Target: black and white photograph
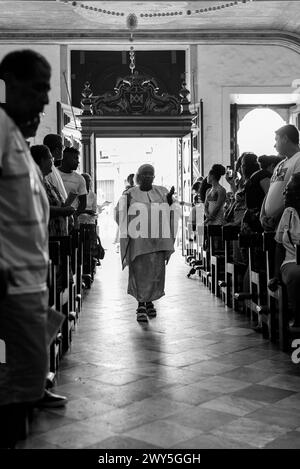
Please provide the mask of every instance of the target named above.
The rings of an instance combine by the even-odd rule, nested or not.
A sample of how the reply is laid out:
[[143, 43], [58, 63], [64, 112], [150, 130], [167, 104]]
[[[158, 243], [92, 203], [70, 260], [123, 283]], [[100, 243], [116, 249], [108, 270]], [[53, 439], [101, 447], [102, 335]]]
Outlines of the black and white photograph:
[[[91, 0], [0, 0], [0, 460], [7, 454], [13, 462], [23, 454], [56, 464], [55, 454], [70, 455], [69, 463], [80, 463], [90, 467], [133, 467], [181, 464], [210, 466], [215, 463], [276, 461], [278, 453], [259, 450], [300, 450], [300, 0], [113, 1]], [[52, 449], [84, 451], [53, 453]]]

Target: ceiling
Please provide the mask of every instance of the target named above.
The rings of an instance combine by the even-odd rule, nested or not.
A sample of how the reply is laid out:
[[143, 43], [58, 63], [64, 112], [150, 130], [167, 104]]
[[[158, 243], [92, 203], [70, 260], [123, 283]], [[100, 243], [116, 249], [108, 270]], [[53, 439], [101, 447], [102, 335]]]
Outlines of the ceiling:
[[0, 36], [2, 40], [14, 38], [40, 38], [56, 40], [78, 38], [92, 38], [109, 37], [113, 39], [130, 37], [130, 29], [127, 25], [128, 14], [136, 14], [137, 26], [131, 29], [136, 39], [155, 40], [163, 37], [178, 40], [205, 37], [213, 40], [218, 37], [229, 37], [235, 34], [242, 38], [268, 35], [274, 37], [279, 37], [291, 40], [300, 45], [300, 1], [266, 1], [260, 0], [230, 1], [226, 0], [194, 1], [107, 1], [85, 0], [79, 1], [56, 0], [22, 0], [0, 0]]

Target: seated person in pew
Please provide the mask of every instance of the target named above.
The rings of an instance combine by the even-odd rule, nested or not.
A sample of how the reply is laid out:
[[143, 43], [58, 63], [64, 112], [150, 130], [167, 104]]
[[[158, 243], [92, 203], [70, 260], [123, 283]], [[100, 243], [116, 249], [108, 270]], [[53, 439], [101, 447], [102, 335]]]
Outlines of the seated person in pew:
[[272, 292], [278, 288], [278, 284], [280, 280], [286, 285], [288, 298], [289, 308], [291, 315], [292, 322], [291, 327], [300, 329], [300, 266], [296, 262], [296, 244], [300, 244], [300, 172], [293, 174], [285, 189], [284, 194], [285, 208], [278, 226], [275, 237], [276, 242], [275, 261], [275, 268], [274, 277], [269, 282], [268, 287]]

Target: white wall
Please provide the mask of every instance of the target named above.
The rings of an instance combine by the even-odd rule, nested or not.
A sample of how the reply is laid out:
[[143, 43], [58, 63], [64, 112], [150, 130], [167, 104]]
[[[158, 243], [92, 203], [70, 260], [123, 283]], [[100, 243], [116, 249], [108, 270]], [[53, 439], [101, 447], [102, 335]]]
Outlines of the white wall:
[[[136, 173], [140, 165], [147, 163], [152, 164], [155, 168], [155, 179], [154, 184], [166, 186], [169, 189], [173, 184], [176, 188], [177, 174], [177, 138], [125, 138], [103, 139], [99, 138], [96, 140], [97, 170], [97, 180], [114, 180], [115, 203], [117, 201], [125, 188], [127, 176], [131, 173]], [[110, 158], [102, 160], [99, 157], [100, 150]]]
[[[298, 53], [285, 47], [268, 45], [222, 45], [207, 44], [203, 45], [193, 46], [193, 54], [187, 54], [187, 63], [190, 70], [198, 70], [195, 82], [198, 87], [198, 99], [202, 98], [204, 102], [204, 127], [205, 171], [206, 173], [213, 162], [221, 162], [225, 165], [229, 164], [230, 137], [229, 128], [229, 114], [230, 94], [237, 93], [261, 93], [292, 92], [291, 84], [294, 79], [300, 77], [300, 62]], [[19, 45], [15, 44], [0, 44], [0, 60], [10, 51], [23, 48], [32, 48], [45, 56], [50, 63], [52, 68], [50, 103], [45, 109], [46, 114], [43, 118], [33, 143], [40, 143], [45, 135], [50, 132], [56, 133], [57, 120], [56, 111], [56, 102], [65, 96], [65, 86], [61, 76], [61, 72], [68, 69], [68, 56], [66, 46], [42, 44]], [[179, 48], [178, 45], [160, 45], [165, 49]], [[146, 45], [138, 48], [150, 50], [158, 47], [156, 46]], [[93, 46], [98, 49], [104, 49], [103, 45]], [[87, 44], [77, 47], [87, 49]], [[188, 79], [190, 74], [188, 69]]]
[[22, 44], [20, 45], [16, 44], [12, 45], [8, 44], [0, 44], [0, 61], [11, 51], [25, 49], [31, 49], [43, 55], [47, 59], [50, 64], [52, 69], [51, 80], [51, 90], [49, 94], [49, 104], [45, 108], [45, 114], [42, 118], [36, 137], [30, 141], [34, 144], [40, 144], [47, 133], [57, 133], [57, 127], [56, 102], [61, 100], [61, 91], [60, 68], [60, 45], [52, 45], [30, 44], [26, 45]]
[[287, 92], [292, 92], [291, 84], [294, 79], [300, 76], [300, 55], [296, 52], [285, 47], [268, 45], [229, 45], [198, 45], [198, 97], [204, 100], [204, 126], [205, 172], [207, 172], [212, 164], [218, 162], [226, 165], [230, 163], [230, 138], [229, 117], [230, 94], [242, 92], [247, 93], [247, 89], [254, 93], [266, 93]]

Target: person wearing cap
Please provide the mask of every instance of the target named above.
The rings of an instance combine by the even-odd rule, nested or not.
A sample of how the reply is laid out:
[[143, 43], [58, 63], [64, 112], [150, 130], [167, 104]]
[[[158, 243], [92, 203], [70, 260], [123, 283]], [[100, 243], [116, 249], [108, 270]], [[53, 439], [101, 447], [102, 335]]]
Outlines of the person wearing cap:
[[156, 310], [153, 303], [164, 295], [165, 279], [165, 266], [174, 250], [174, 244], [176, 232], [177, 211], [176, 206], [173, 202], [174, 187], [169, 190], [162, 186], [153, 185], [155, 174], [154, 167], [149, 164], [144, 164], [138, 170], [136, 179], [137, 185], [124, 192], [115, 210], [115, 217], [120, 229], [121, 256], [122, 268], [129, 267], [128, 287], [128, 293], [138, 301], [137, 312], [137, 320], [141, 322], [147, 322], [149, 317], [156, 317]]

